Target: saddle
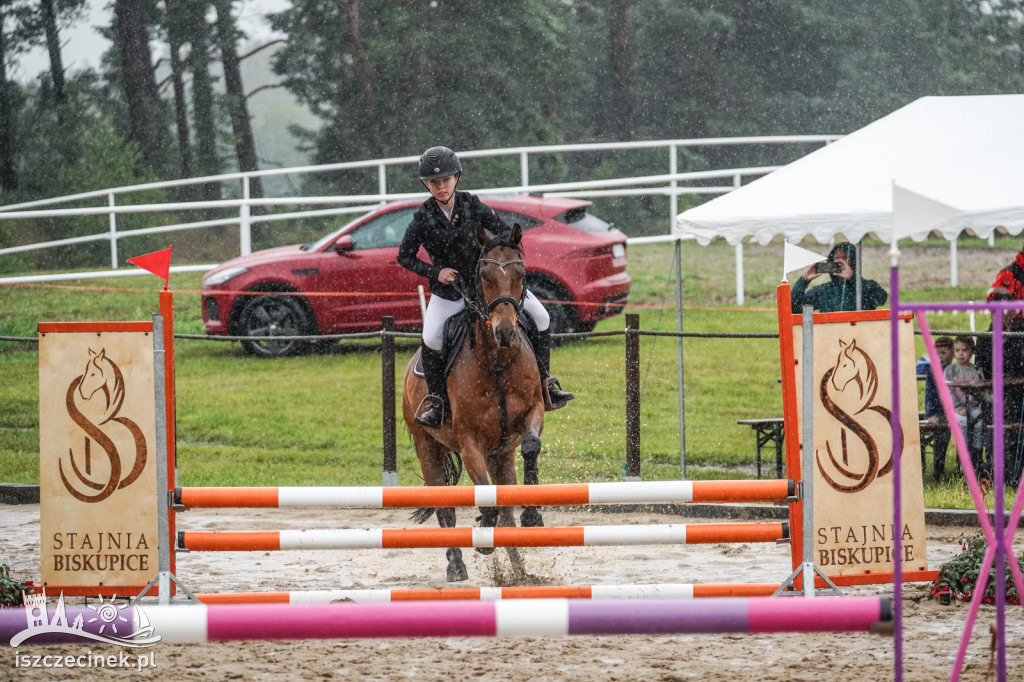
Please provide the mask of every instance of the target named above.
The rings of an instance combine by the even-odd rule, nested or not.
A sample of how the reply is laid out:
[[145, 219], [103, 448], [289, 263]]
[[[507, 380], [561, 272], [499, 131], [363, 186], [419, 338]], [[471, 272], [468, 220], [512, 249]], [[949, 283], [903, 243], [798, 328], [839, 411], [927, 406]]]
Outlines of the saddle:
[[[467, 308], [461, 312], [448, 318], [444, 324], [442, 351], [444, 355], [444, 370], [443, 377], [447, 378], [456, 357], [469, 330], [473, 320], [471, 311]], [[533, 351], [533, 347], [529, 340], [530, 336], [536, 334], [536, 323], [527, 311], [523, 310], [518, 319], [518, 323], [521, 341]], [[413, 370], [414, 376], [424, 378], [422, 354], [418, 354]]]

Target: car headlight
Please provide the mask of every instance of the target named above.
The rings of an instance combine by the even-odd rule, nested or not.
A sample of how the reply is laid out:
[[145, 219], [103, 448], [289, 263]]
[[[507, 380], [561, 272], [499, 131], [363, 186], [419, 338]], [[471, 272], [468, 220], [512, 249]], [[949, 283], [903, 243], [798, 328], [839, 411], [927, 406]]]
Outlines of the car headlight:
[[619, 259], [625, 257], [626, 253], [626, 250], [624, 245], [620, 243], [617, 243], [612, 246], [612, 251], [611, 251], [613, 259]]
[[211, 275], [203, 281], [203, 286], [215, 286], [220, 285], [232, 279], [249, 271], [249, 268], [243, 267], [231, 267]]

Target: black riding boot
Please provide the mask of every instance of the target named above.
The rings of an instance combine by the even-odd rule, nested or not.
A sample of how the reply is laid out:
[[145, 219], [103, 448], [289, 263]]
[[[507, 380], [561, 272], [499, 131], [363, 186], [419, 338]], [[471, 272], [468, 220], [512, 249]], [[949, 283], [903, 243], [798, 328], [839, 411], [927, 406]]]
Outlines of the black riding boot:
[[550, 329], [536, 332], [530, 339], [533, 344], [542, 381], [542, 387], [548, 401], [550, 410], [560, 409], [575, 397], [573, 393], [563, 390], [557, 378], [550, 376], [549, 372], [550, 360]]
[[443, 352], [431, 349], [425, 345], [421, 345], [424, 373], [428, 391], [428, 396], [424, 399], [428, 406], [414, 419], [418, 423], [429, 428], [439, 428], [445, 420], [449, 421], [444, 371], [444, 357]]

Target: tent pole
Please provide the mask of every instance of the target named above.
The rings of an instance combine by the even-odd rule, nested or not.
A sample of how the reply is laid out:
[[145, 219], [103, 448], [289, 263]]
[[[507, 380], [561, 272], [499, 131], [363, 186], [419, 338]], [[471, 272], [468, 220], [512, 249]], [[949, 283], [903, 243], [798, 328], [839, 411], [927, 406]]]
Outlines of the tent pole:
[[686, 480], [685, 433], [685, 415], [683, 350], [682, 323], [683, 319], [682, 304], [681, 269], [681, 249], [682, 237], [680, 236], [675, 240], [676, 280], [676, 319], [677, 331], [680, 335], [677, 340], [678, 409], [679, 435], [680, 480]]
[[856, 295], [856, 310], [859, 311], [863, 309], [862, 300], [862, 246], [861, 242], [858, 242], [855, 247], [856, 253], [856, 269], [855, 273]]
[[954, 237], [953, 239], [950, 239], [950, 287], [958, 287], [958, 237]]

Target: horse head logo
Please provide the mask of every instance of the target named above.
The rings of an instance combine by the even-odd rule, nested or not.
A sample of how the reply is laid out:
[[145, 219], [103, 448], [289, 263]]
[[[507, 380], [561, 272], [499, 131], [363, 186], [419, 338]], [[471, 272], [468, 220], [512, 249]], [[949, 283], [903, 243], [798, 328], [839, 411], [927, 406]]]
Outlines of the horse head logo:
[[[125, 399], [125, 384], [123, 375], [117, 364], [107, 356], [105, 348], [97, 351], [89, 349], [89, 356], [82, 374], [71, 381], [66, 393], [66, 407], [69, 417], [84, 433], [82, 454], [77, 457], [73, 447], [68, 450], [71, 471], [79, 482], [73, 485], [65, 472], [63, 457], [58, 464], [62, 481], [70, 494], [82, 502], [99, 502], [110, 496], [116, 489], [126, 487], [138, 479], [146, 465], [147, 449], [144, 435], [136, 422], [118, 415]], [[134, 445], [134, 464], [128, 474], [122, 478], [122, 462], [114, 430], [121, 427], [128, 430]], [[106, 482], [93, 480], [92, 454], [94, 442], [102, 450], [108, 463], [108, 473]], [[81, 492], [82, 486], [97, 492]], [[79, 466], [77, 459], [82, 459], [83, 466]]]
[[[891, 410], [874, 402], [878, 388], [878, 376], [875, 364], [869, 354], [859, 347], [855, 339], [847, 343], [840, 340], [840, 348], [834, 366], [824, 373], [819, 385], [819, 398], [826, 411], [840, 423], [839, 442], [826, 441], [825, 450], [828, 456], [828, 463], [823, 463], [821, 453], [816, 450], [816, 460], [819, 471], [828, 484], [838, 491], [852, 493], [865, 489], [876, 478], [890, 473], [892, 468], [891, 456], [881, 468], [879, 450], [872, 430], [865, 425], [865, 420], [877, 431], [878, 427], [891, 429]], [[863, 465], [855, 467], [850, 464], [851, 445], [858, 442], [863, 455], [860, 459]], [[893, 433], [893, 444], [902, 448], [902, 434]], [[833, 446], [842, 455], [839, 460], [835, 455]], [[884, 418], [879, 420], [876, 414]]]
[[868, 354], [858, 347], [855, 339], [848, 344], [840, 340], [841, 349], [837, 356], [836, 362], [831, 371], [831, 385], [836, 391], [845, 392], [849, 389], [851, 383], [855, 383], [861, 411], [868, 406], [874, 399], [878, 386], [877, 372], [874, 363]]
[[97, 392], [102, 392], [105, 403], [102, 407], [105, 422], [116, 416], [120, 409], [124, 399], [124, 382], [122, 373], [116, 364], [106, 357], [106, 349], [101, 349], [98, 353], [89, 348], [89, 357], [78, 385], [78, 394], [84, 401], [92, 401]]

